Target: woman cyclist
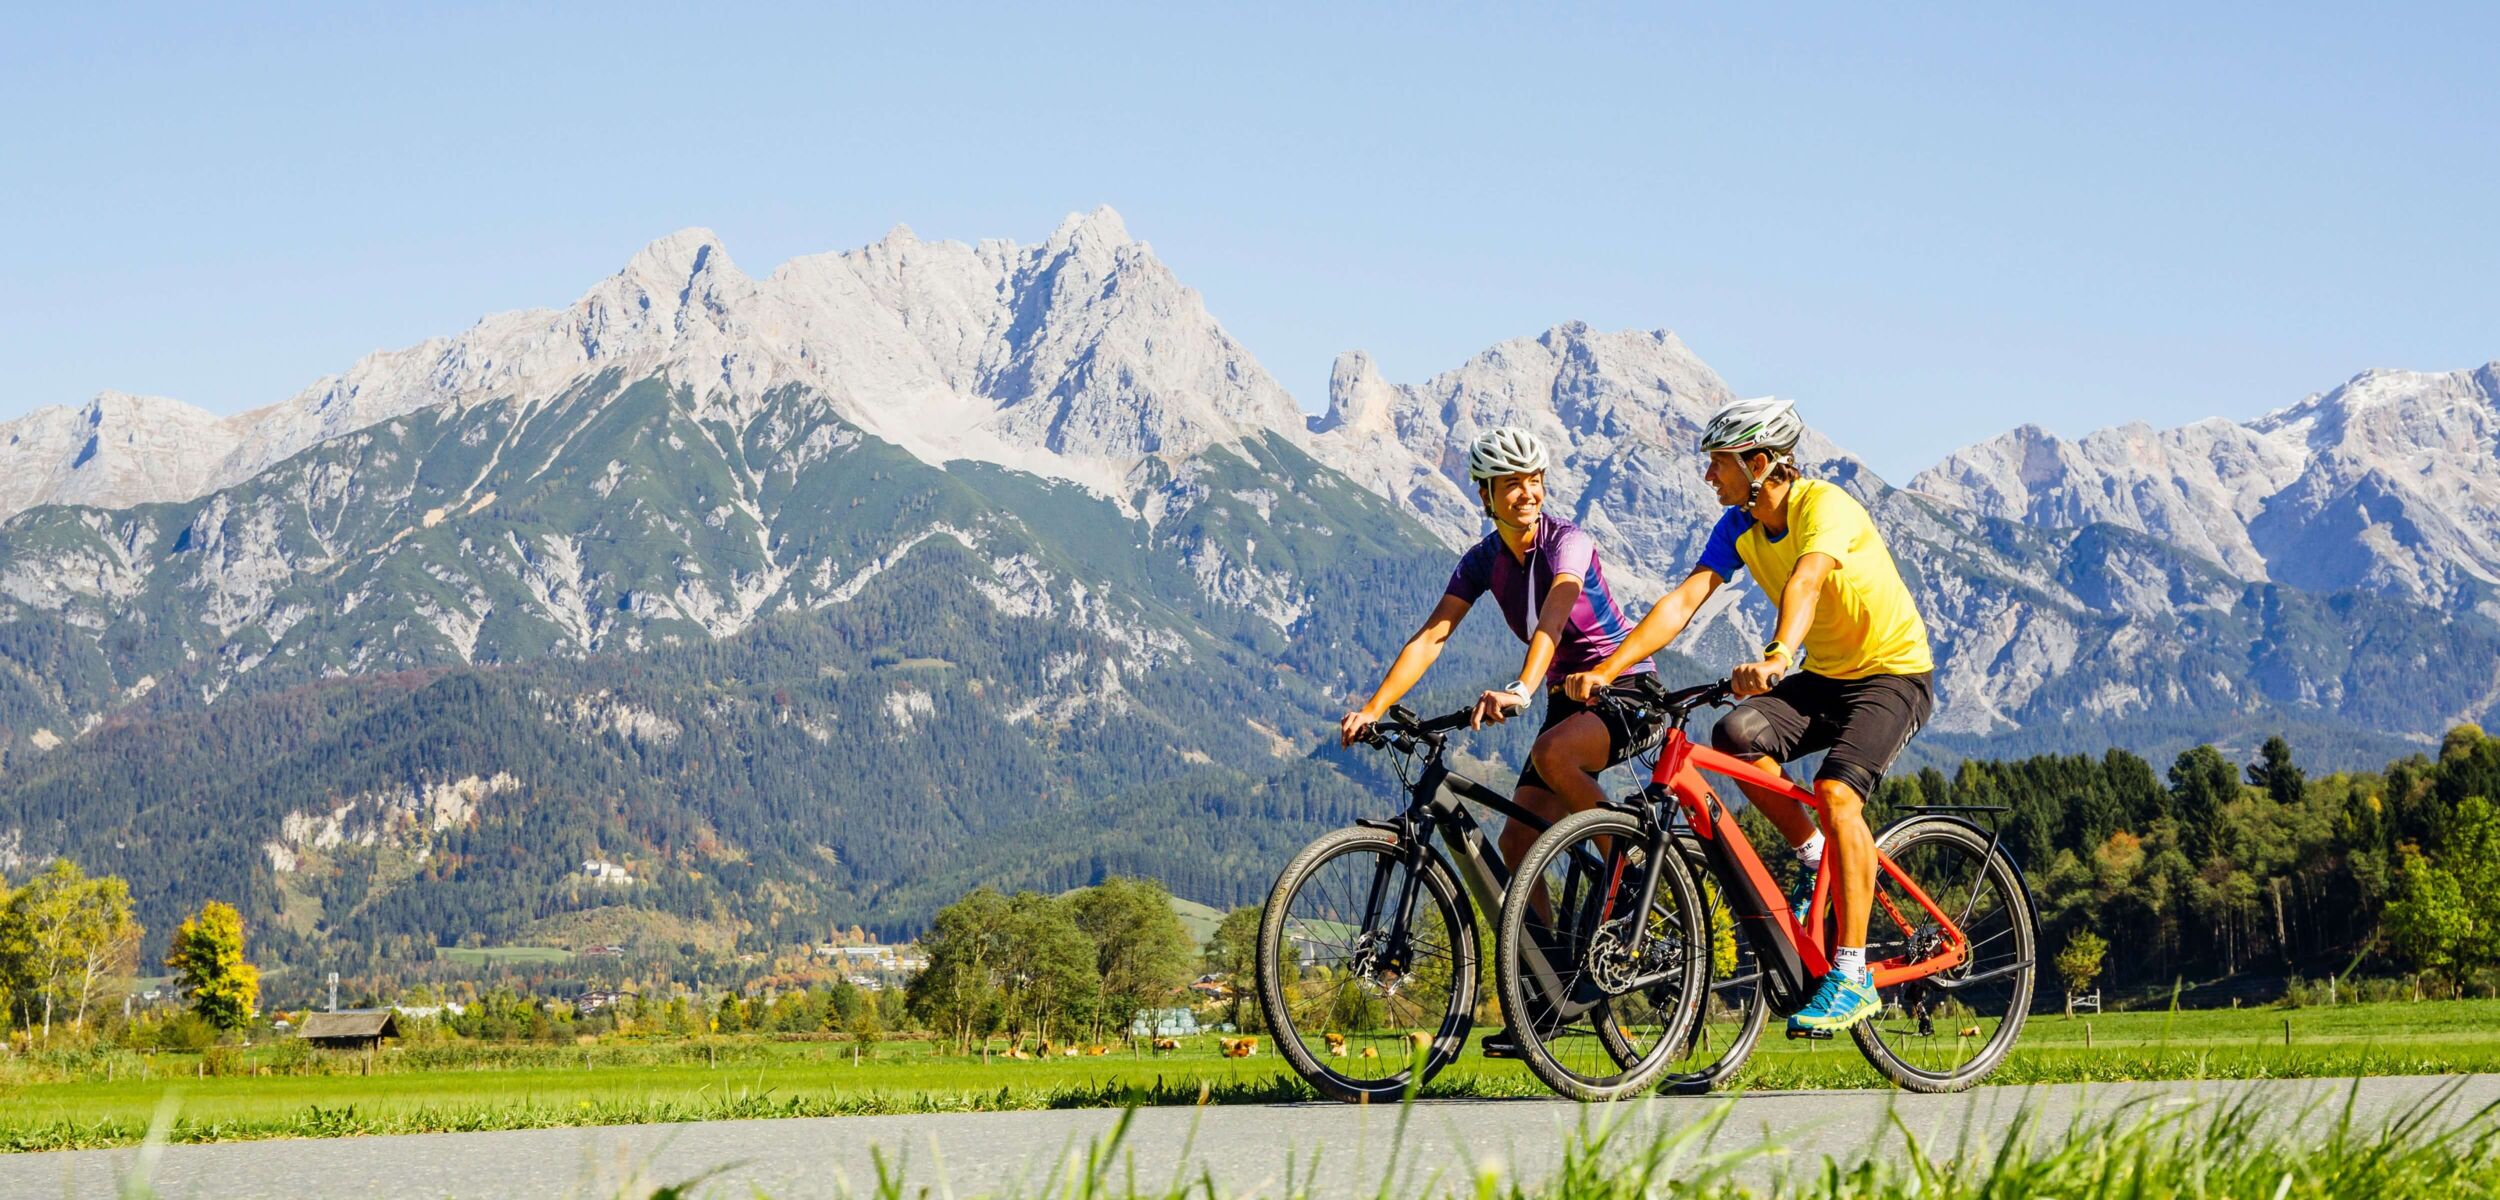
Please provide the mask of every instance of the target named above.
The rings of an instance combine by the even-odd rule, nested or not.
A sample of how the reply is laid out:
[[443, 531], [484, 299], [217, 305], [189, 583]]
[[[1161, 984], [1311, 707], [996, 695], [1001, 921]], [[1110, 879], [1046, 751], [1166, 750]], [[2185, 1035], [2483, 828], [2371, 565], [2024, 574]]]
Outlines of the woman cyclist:
[[[1341, 743], [1351, 745], [1421, 679], [1476, 601], [1490, 590], [1511, 629], [1528, 647], [1516, 678], [1480, 693], [1472, 726], [1506, 721], [1542, 690], [1547, 702], [1540, 731], [1516, 786], [1515, 802], [1549, 821], [1599, 805], [1606, 798], [1595, 776], [1658, 735], [1656, 720], [1626, 717], [1628, 709], [1568, 698], [1559, 688], [1564, 677], [1592, 669], [1615, 653], [1631, 625], [1608, 591], [1597, 548], [1588, 534], [1569, 521], [1545, 512], [1548, 453], [1542, 441], [1528, 430], [1504, 427], [1479, 436], [1469, 455], [1469, 473], [1494, 530], [1464, 553], [1423, 627], [1409, 639], [1368, 701], [1341, 719]], [[1513, 822], [1504, 829], [1498, 844], [1505, 862], [1517, 862], [1534, 842], [1539, 831]], [[1650, 662], [1624, 664], [1608, 687], [1634, 694], [1647, 689]], [[1506, 1028], [1483, 1039], [1487, 1057], [1517, 1057], [1515, 1038]]]

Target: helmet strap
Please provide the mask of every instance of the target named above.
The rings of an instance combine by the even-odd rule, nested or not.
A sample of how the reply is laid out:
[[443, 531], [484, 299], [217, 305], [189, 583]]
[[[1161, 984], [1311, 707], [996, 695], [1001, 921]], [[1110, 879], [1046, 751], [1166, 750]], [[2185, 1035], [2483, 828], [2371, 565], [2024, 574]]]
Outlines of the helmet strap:
[[[1749, 465], [1745, 467], [1749, 485], [1745, 508], [1749, 515], [1758, 501], [1763, 487], [1776, 476], [1782, 463], [1787, 458], [1786, 453], [1763, 449], [1766, 462], [1760, 474], [1756, 474]], [[1754, 452], [1750, 450], [1739, 454], [1740, 465]]]

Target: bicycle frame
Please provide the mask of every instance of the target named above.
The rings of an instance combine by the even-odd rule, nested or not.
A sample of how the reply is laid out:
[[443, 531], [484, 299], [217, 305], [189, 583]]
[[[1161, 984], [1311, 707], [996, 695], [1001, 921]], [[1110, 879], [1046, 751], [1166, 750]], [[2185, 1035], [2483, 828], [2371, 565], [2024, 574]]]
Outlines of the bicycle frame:
[[[1426, 833], [1436, 834], [1448, 848], [1458, 876], [1481, 914], [1499, 914], [1512, 870], [1463, 801], [1479, 804], [1506, 818], [1543, 833], [1552, 823], [1515, 803], [1512, 798], [1451, 770], [1443, 760], [1446, 745], [1439, 737], [1420, 737], [1417, 744], [1425, 748], [1421, 770], [1409, 786], [1410, 803], [1398, 816], [1388, 819], [1359, 819], [1356, 823], [1394, 833], [1407, 849], [1392, 929], [1402, 934], [1412, 922], [1422, 856], [1434, 853]], [[1560, 980], [1540, 946], [1522, 947], [1524, 964], [1549, 999], [1560, 990]], [[1378, 865], [1365, 901], [1364, 928], [1378, 928], [1392, 861], [1384, 858]], [[1575, 1015], [1603, 999], [1593, 996], [1556, 1004], [1567, 1015]]]
[[[1800, 1003], [1830, 966], [1829, 949], [1816, 934], [1827, 924], [1834, 870], [1820, 871], [1803, 925], [1795, 918], [1781, 890], [1729, 809], [1701, 775], [1705, 770], [1779, 794], [1828, 816], [1823, 801], [1782, 774], [1693, 742], [1679, 726], [1670, 730], [1661, 747], [1647, 795], [1659, 824], [1671, 824], [1669, 804], [1679, 807], [1727, 893], [1727, 903], [1754, 947], [1776, 999]], [[1968, 936], [1920, 886], [1879, 850], [1876, 870], [1893, 881], [1946, 936], [1939, 952], [1920, 959], [1893, 958], [1870, 964], [1876, 987], [1890, 987], [1957, 968], [1968, 959]], [[1911, 929], [1909, 918], [1879, 889], [1875, 904], [1906, 933]], [[1826, 868], [1836, 848], [1826, 847]]]

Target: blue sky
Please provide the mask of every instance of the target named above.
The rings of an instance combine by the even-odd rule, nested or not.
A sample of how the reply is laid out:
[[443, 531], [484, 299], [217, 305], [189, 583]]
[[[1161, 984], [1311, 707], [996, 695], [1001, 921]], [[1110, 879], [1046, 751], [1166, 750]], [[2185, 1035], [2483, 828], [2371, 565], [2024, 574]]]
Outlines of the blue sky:
[[429, 9], [396, 14], [19, 11], [0, 46], [0, 419], [113, 386], [232, 411], [278, 400], [366, 352], [459, 330], [490, 310], [565, 303], [656, 236], [706, 224], [757, 274], [792, 255], [865, 244], [899, 221], [930, 237], [1039, 239], [1065, 212], [1111, 203], [1307, 407], [1319, 407], [1334, 354], [1365, 348], [1394, 380], [1422, 379], [1498, 341], [1565, 321], [1676, 330], [1742, 393], [1782, 393], [1893, 479], [2025, 419], [2071, 434], [2116, 421], [2250, 417], [2377, 365], [2453, 369], [2500, 358], [2500, 91], [2490, 67], [2495, 10], [2248, 7], [2017, 13], [2033, 6], [1766, 8], [1759, 12], [1282, 7], [1253, 15], [1091, 5], [1060, 11], [895, 5], [866, 14], [636, 8]]

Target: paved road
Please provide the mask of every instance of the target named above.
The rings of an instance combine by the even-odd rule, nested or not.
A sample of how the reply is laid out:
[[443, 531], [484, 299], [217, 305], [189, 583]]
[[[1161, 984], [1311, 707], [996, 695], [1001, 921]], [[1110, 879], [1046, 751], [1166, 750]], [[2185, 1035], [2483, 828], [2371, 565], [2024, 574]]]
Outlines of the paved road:
[[[698, 1195], [789, 1198], [867, 1194], [877, 1182], [875, 1151], [908, 1164], [910, 1183], [934, 1196], [1041, 1191], [1051, 1174], [1117, 1125], [1116, 1112], [1087, 1110], [918, 1117], [862, 1117], [244, 1143], [167, 1148], [152, 1173], [164, 1197], [645, 1197], [653, 1186], [708, 1176]], [[1614, 1115], [1555, 1101], [1436, 1101], [1415, 1106], [1400, 1144], [1397, 1111], [1316, 1104], [1142, 1110], [1116, 1153], [1116, 1177], [1158, 1189], [1182, 1170], [1210, 1175], [1225, 1194], [1278, 1195], [1291, 1179], [1319, 1196], [1370, 1196], [1391, 1171], [1421, 1183], [1439, 1171], [1446, 1185], [1472, 1176], [1475, 1165], [1498, 1164], [1514, 1178], [1542, 1179], [1581, 1123], [1621, 1117], [1641, 1139], [1690, 1126], [1719, 1110], [1720, 1099], [1655, 1099], [1627, 1105]], [[2051, 1129], [2131, 1103], [2159, 1105], [2253, 1097], [2276, 1121], [2325, 1120], [2340, 1107], [2353, 1081], [2319, 1081], [1988, 1088], [1946, 1097], [1851, 1091], [1760, 1093], [1737, 1100], [1706, 1153], [1741, 1155], [1775, 1142], [1788, 1154], [1852, 1156], [1895, 1138], [1894, 1115], [1937, 1154], [1965, 1141], [1991, 1147], [2019, 1109], [2029, 1106]], [[137, 1162], [138, 1150], [0, 1156], [0, 1197], [110, 1197]], [[2444, 1089], [2452, 1089], [2450, 1120], [2500, 1101], [2500, 1074], [2447, 1079], [2377, 1078], [2358, 1082], [2357, 1104], [2366, 1121], [2381, 1121]], [[1740, 1169], [1756, 1178], [1776, 1168], [1781, 1158], [1752, 1154]]]

